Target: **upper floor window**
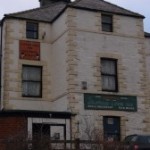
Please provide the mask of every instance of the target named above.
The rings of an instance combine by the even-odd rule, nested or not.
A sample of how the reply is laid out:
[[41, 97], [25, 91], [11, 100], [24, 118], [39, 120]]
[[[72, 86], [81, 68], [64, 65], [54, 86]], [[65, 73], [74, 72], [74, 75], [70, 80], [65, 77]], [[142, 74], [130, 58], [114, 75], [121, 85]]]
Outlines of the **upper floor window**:
[[118, 90], [118, 86], [117, 71], [117, 60], [115, 59], [105, 58], [101, 58], [101, 69], [102, 85], [102, 90], [104, 91], [117, 92]]
[[27, 22], [26, 25], [26, 38], [37, 39], [38, 39], [38, 23], [31, 22]]
[[102, 14], [102, 31], [108, 32], [112, 32], [113, 30], [113, 20], [112, 15], [110, 15]]
[[22, 80], [22, 95], [25, 97], [42, 97], [42, 67], [36, 66], [23, 65]]

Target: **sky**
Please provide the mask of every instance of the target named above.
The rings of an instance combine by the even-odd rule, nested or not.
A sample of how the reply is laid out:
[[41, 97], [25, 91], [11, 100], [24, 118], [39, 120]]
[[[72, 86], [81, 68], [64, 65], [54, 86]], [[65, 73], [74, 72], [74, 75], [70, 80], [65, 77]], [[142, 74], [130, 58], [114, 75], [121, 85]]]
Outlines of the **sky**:
[[[146, 18], [144, 20], [144, 29], [146, 32], [150, 32], [150, 9], [149, 4], [150, 0], [104, 0], [110, 2], [127, 9], [141, 14], [145, 16]], [[39, 1], [37, 0], [0, 0], [1, 1], [0, 8], [0, 21], [3, 18], [4, 14], [12, 13], [16, 12], [30, 9], [34, 8], [39, 7]], [[10, 5], [9, 3], [10, 1]]]

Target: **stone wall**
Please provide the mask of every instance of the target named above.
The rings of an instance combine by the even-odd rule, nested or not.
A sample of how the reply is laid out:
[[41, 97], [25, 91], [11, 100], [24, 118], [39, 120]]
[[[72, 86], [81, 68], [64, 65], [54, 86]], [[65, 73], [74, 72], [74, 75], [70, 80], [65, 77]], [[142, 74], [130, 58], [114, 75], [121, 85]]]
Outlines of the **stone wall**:
[[[68, 64], [71, 68], [67, 75], [71, 75], [69, 82], [68, 82], [70, 94], [68, 96], [68, 100], [70, 103], [70, 107], [72, 111], [78, 114], [73, 120], [74, 127], [72, 131], [77, 132], [77, 123], [81, 120], [87, 116], [93, 120], [93, 115], [95, 118], [95, 124], [98, 124], [101, 129], [103, 128], [103, 124], [102, 120], [103, 116], [121, 116], [121, 132], [122, 138], [126, 135], [130, 134], [139, 133], [147, 133], [145, 122], [144, 124], [145, 117], [145, 113], [147, 113], [146, 106], [147, 97], [145, 83], [146, 79], [145, 60], [145, 56], [143, 24], [142, 19], [139, 19], [131, 17], [127, 17], [115, 15], [113, 17], [113, 22], [114, 32], [103, 32], [101, 28], [101, 13], [72, 9], [68, 9], [68, 21], [69, 19], [68, 27], [70, 30], [70, 48], [68, 57], [69, 59]], [[133, 96], [137, 96], [138, 111], [136, 113], [128, 112], [109, 111], [93, 110], [84, 110], [84, 99], [83, 95], [84, 93], [121, 95]], [[119, 91], [118, 93], [108, 92], [102, 92], [101, 85], [101, 78], [100, 71], [101, 73], [100, 59], [101, 57], [114, 58], [118, 60], [118, 81]], [[82, 90], [82, 81], [87, 81], [87, 90]]]
[[[5, 109], [13, 109], [34, 110], [49, 110], [50, 108], [51, 94], [51, 66], [47, 64], [51, 64], [51, 43], [50, 45], [51, 39], [51, 27], [49, 24], [43, 23], [39, 23], [39, 38], [38, 40], [34, 40], [26, 39], [26, 21], [21, 20], [9, 19], [5, 21], [4, 26], [4, 34], [3, 38], [4, 42], [3, 47], [3, 76], [2, 74], [3, 82], [2, 86], [3, 98], [3, 107], [5, 107]], [[27, 65], [42, 66], [43, 70], [43, 92], [43, 97], [41, 98], [23, 98], [22, 95], [22, 65], [25, 65], [23, 64]], [[40, 61], [28, 60], [23, 59], [19, 59], [19, 42], [20, 40], [33, 41], [40, 42], [40, 53], [41, 57]], [[43, 40], [43, 37], [42, 39], [43, 34], [47, 34], [46, 35]]]

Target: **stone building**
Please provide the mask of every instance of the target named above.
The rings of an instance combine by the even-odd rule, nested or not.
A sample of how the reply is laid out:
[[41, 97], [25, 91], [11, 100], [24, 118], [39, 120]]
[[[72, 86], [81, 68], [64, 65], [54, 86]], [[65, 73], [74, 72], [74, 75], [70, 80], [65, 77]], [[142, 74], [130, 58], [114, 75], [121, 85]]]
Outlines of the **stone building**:
[[143, 16], [102, 0], [78, 0], [74, 2], [70, 2], [70, 0], [40, 0], [40, 7], [35, 9], [5, 15], [1, 22], [1, 70], [0, 131], [0, 138], [4, 138], [24, 132], [28, 134], [31, 139], [35, 133], [39, 132], [42, 126], [42, 134], [48, 134], [51, 138], [60, 139], [67, 139], [82, 138], [85, 128], [91, 127], [99, 129], [104, 138], [112, 138], [121, 140], [127, 135], [137, 133], [150, 133], [150, 93], [150, 72], [150, 34], [143, 31]]

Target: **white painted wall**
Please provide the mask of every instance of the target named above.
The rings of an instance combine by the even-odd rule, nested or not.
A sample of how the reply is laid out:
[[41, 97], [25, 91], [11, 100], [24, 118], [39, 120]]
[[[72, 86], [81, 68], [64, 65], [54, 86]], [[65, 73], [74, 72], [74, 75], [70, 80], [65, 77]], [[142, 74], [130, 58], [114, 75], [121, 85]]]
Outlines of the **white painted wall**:
[[66, 56], [67, 58], [66, 54], [67, 46], [65, 42], [66, 40], [67, 35], [65, 34], [59, 38], [60, 39], [54, 42], [56, 43], [53, 43], [52, 48], [52, 65], [53, 63], [52, 70], [52, 94], [54, 99], [58, 96], [59, 96], [65, 93], [67, 88], [67, 83], [66, 78], [67, 72], [66, 74], [67, 67]]
[[[81, 91], [81, 86], [77, 86], [76, 90], [81, 92], [80, 94], [76, 94], [76, 99], [80, 102], [74, 107], [79, 109], [79, 120], [87, 116], [91, 116], [92, 119], [93, 117], [101, 119], [99, 116], [106, 116], [108, 115], [124, 117], [128, 119], [124, 128], [127, 128], [126, 134], [131, 134], [144, 132], [142, 130], [145, 126], [143, 120], [145, 117], [145, 104], [144, 106], [145, 97], [142, 97], [144, 94], [143, 88], [141, 83], [145, 81], [142, 81], [143, 72], [140, 71], [143, 69], [142, 56], [139, 52], [139, 50], [143, 50], [143, 44], [140, 45], [141, 39], [139, 38], [143, 38], [143, 24], [142, 19], [139, 19], [131, 17], [118, 16], [114, 16], [114, 32], [110, 33], [106, 32], [103, 32], [97, 28], [96, 23], [98, 20], [97, 14], [89, 11], [84, 11], [78, 10], [74, 21], [76, 24], [76, 36], [75, 41], [77, 46], [76, 50], [79, 58], [77, 70], [78, 74], [77, 78], [79, 85], [82, 81], [86, 81], [88, 86], [86, 91]], [[109, 111], [93, 110], [84, 110], [84, 98], [82, 92], [89, 93], [105, 94], [126, 95], [130, 95], [137, 96], [138, 111], [136, 113], [128, 112]], [[120, 80], [119, 86], [119, 93], [113, 93], [98, 91], [96, 87], [94, 86], [97, 81], [94, 75], [95, 71], [94, 66], [97, 62], [97, 56], [104, 57], [111, 57], [111, 54], [114, 58], [115, 54], [119, 59], [119, 60], [123, 65], [123, 74], [124, 78]], [[123, 83], [127, 86], [122, 90], [120, 87]], [[118, 74], [120, 71], [118, 69]]]
[[[50, 45], [51, 37], [51, 28], [50, 24], [43, 23], [39, 23], [39, 39], [26, 39], [26, 21], [22, 20], [8, 19], [9, 20], [6, 19], [5, 23], [4, 32], [5, 36], [4, 37], [5, 41], [3, 49], [3, 59], [4, 63], [3, 70], [3, 77], [4, 81], [3, 86], [4, 89], [3, 94], [4, 105], [5, 109], [11, 109], [32, 110], [49, 110], [51, 106], [51, 70], [51, 56], [52, 58], [51, 51], [51, 43]], [[23, 98], [22, 95], [22, 65], [24, 64], [29, 65], [42, 66], [43, 68], [43, 92], [43, 97], [41, 98]], [[22, 40], [40, 42], [40, 61], [33, 61], [29, 60], [19, 59], [19, 40]]]
[[135, 18], [134, 17], [122, 16], [117, 15], [117, 16], [114, 17], [115, 21], [115, 25], [114, 25], [116, 33], [121, 34], [128, 36], [132, 36], [136, 37], [140, 36], [144, 36], [143, 27], [143, 19]]
[[150, 38], [146, 38], [145, 43], [146, 57], [146, 68], [147, 66], [146, 70], [147, 69], [148, 80], [150, 83], [150, 70], [149, 72], [150, 68]]
[[52, 41], [54, 44], [56, 39], [57, 41], [60, 37], [61, 36], [65, 33], [63, 32], [66, 32], [67, 29], [66, 22], [67, 17], [65, 12], [54, 22], [53, 23], [51, 26], [52, 26], [52, 33], [51, 38], [52, 36]]
[[[96, 15], [97, 13], [95, 12], [82, 10], [78, 9], [76, 12], [76, 14], [77, 18], [76, 16], [74, 20], [76, 24], [76, 26], [77, 28], [83, 30], [81, 29], [91, 31], [96, 31], [96, 24], [97, 20]], [[99, 16], [99, 20], [100, 22], [100, 18]]]
[[[66, 13], [63, 13], [52, 25], [52, 58], [51, 56], [52, 64], [52, 96], [54, 100], [58, 97], [65, 93], [66, 93], [67, 87], [67, 83], [66, 79], [67, 73], [66, 74], [67, 66], [66, 57], [67, 45], [66, 41], [67, 37], [66, 30], [67, 32], [66, 20], [67, 18]], [[60, 100], [61, 102], [61, 99]]]
[[[79, 71], [78, 77], [79, 83], [82, 81], [87, 81], [88, 85], [88, 89], [89, 91], [93, 91], [94, 89], [95, 79], [94, 75], [93, 75], [95, 71], [93, 67], [93, 64], [97, 62], [96, 61], [97, 54], [101, 54], [101, 53], [105, 54], [105, 57], [109, 56], [106, 54], [116, 54], [121, 57], [121, 61], [122, 61], [125, 68], [124, 72], [124, 76], [127, 78], [124, 81], [127, 86], [126, 90], [124, 91], [119, 91], [123, 94], [132, 94], [130, 95], [138, 94], [141, 89], [140, 85], [138, 82], [140, 79], [140, 70], [142, 66], [139, 62], [140, 56], [138, 53], [138, 39], [135, 39], [127, 37], [119, 37], [110, 35], [106, 35], [94, 33], [85, 32], [79, 31], [81, 32], [77, 32], [76, 40], [78, 47], [77, 45], [77, 50], [79, 59], [78, 64], [78, 73]], [[135, 75], [134, 73], [136, 73], [136, 77]]]
[[[142, 133], [145, 125], [143, 121], [145, 118], [145, 107], [144, 103], [145, 99], [142, 85], [144, 73], [142, 70], [143, 68], [143, 59], [142, 55], [139, 51], [143, 51], [143, 46], [141, 43], [144, 33], [143, 32], [143, 24], [142, 19], [139, 19], [131, 17], [117, 16], [119, 15], [114, 16], [114, 32], [110, 33], [101, 31], [100, 14], [95, 12], [79, 10], [79, 9], [74, 12], [76, 16], [71, 18], [71, 21], [75, 23], [73, 29], [72, 35], [75, 35], [72, 39], [75, 44], [78, 60], [77, 63], [77, 78], [76, 80], [78, 84], [75, 90], [74, 99], [78, 101], [74, 103], [75, 107], [79, 114], [77, 117], [79, 121], [86, 116], [89, 116], [89, 120], [94, 118], [96, 125], [102, 127], [102, 116], [110, 115], [124, 117], [128, 120], [124, 128], [127, 128], [126, 134]], [[15, 20], [15, 19], [6, 21], [5, 27], [5, 31], [10, 31], [5, 34], [4, 32], [5, 45], [3, 49], [4, 60], [3, 69], [3, 75], [4, 81], [9, 81], [9, 83], [5, 82], [3, 84], [3, 89], [4, 108], [9, 109], [36, 110], [70, 111], [68, 107], [67, 86], [68, 88], [67, 73], [67, 51], [69, 43], [68, 37], [68, 30], [66, 22], [69, 17], [65, 11], [53, 24], [39, 23], [39, 39], [34, 41], [39, 41], [41, 44], [41, 60], [39, 61], [19, 60], [19, 40], [28, 40], [25, 36], [25, 28], [26, 22], [21, 20]], [[118, 76], [120, 80], [119, 87], [119, 92], [115, 95], [130, 95], [137, 96], [138, 108], [138, 112], [136, 113], [112, 111], [90, 110], [84, 110], [84, 100], [83, 93], [110, 94], [115, 94], [99, 91], [98, 91], [95, 85], [97, 81], [95, 75], [95, 69], [94, 67], [97, 62], [97, 55], [100, 59], [101, 56], [105, 57], [110, 56], [117, 57], [117, 58], [121, 64], [123, 77]], [[21, 95], [21, 82], [22, 64], [38, 65], [43, 66], [43, 98], [23, 98]], [[86, 81], [88, 86], [86, 91], [81, 90], [81, 81]], [[146, 51], [148, 55], [150, 44], [148, 39], [146, 42]], [[147, 65], [147, 73], [150, 78], [149, 69], [149, 65]], [[147, 57], [147, 64], [150, 64], [149, 57]], [[125, 85], [124, 89], [120, 88], [123, 84]], [[117, 71], [120, 75], [120, 70]], [[101, 124], [98, 123], [98, 119], [101, 123]]]

